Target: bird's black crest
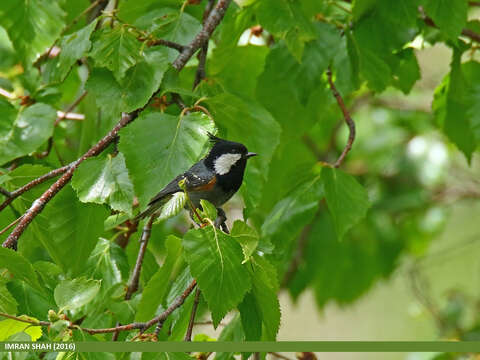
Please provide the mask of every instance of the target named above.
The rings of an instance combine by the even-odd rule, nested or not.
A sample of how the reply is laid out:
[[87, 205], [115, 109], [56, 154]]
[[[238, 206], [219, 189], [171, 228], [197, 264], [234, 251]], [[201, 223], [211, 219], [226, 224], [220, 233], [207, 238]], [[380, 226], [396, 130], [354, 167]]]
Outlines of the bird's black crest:
[[207, 132], [208, 138], [209, 136], [209, 141], [213, 144], [217, 143], [218, 142], [223, 140], [221, 139], [209, 132]]

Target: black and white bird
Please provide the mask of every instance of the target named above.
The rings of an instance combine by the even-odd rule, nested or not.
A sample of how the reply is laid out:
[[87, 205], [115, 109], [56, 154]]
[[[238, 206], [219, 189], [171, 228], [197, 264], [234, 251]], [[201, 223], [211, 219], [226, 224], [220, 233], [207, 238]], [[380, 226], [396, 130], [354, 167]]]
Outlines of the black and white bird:
[[216, 226], [224, 224], [226, 217], [224, 212], [220, 207], [225, 203], [238, 191], [242, 183], [247, 160], [257, 154], [252, 152], [248, 152], [246, 146], [240, 143], [226, 140], [217, 137], [209, 133], [208, 135], [213, 146], [207, 155], [185, 172], [177, 176], [155, 196], [151, 199], [146, 210], [136, 216], [134, 222], [156, 213], [170, 199], [173, 194], [183, 191], [179, 186], [180, 180], [185, 180], [185, 188], [191, 201], [196, 208], [200, 208], [200, 200], [203, 199], [208, 201], [217, 208], [218, 216]]

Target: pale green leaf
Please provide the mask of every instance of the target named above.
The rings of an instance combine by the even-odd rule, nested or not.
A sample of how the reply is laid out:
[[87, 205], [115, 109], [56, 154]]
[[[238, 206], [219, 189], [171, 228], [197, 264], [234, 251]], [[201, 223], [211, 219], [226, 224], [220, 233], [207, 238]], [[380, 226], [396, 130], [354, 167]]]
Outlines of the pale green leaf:
[[122, 153], [118, 153], [115, 157], [109, 156], [102, 158], [96, 158], [88, 159], [82, 163], [76, 171], [72, 179], [72, 186], [77, 192], [80, 201], [85, 202], [91, 202], [99, 204], [108, 203], [113, 210], [125, 212], [131, 216], [132, 215], [133, 191], [133, 186], [129, 178], [124, 157]]
[[249, 260], [252, 255], [256, 249], [258, 245], [259, 239], [259, 235], [257, 231], [252, 227], [248, 226], [244, 221], [236, 220], [233, 225], [230, 235], [242, 246], [242, 250], [244, 255], [244, 262]]
[[169, 200], [163, 205], [156, 220], [157, 221], [162, 221], [177, 215], [184, 207], [186, 203], [186, 196], [184, 192], [178, 192], [173, 194]]
[[[13, 335], [23, 332], [29, 335], [32, 341], [36, 341], [38, 339], [42, 336], [42, 330], [41, 326], [32, 326], [31, 324], [10, 319], [5, 319], [7, 320], [0, 321], [0, 341], [5, 341], [9, 339]], [[37, 319], [26, 315], [22, 315], [18, 318], [38, 322]]]
[[85, 276], [70, 280], [64, 280], [59, 283], [55, 289], [54, 294], [55, 301], [61, 311], [76, 309], [88, 303], [94, 299], [100, 289], [100, 285], [101, 281], [86, 278]]

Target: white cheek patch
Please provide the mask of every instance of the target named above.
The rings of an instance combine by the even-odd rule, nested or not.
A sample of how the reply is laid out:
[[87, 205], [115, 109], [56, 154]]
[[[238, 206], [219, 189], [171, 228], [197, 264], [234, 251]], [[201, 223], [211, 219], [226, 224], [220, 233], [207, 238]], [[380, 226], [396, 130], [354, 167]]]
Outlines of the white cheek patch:
[[223, 154], [215, 160], [214, 165], [215, 172], [220, 175], [223, 175], [229, 172], [232, 166], [241, 158], [241, 154]]

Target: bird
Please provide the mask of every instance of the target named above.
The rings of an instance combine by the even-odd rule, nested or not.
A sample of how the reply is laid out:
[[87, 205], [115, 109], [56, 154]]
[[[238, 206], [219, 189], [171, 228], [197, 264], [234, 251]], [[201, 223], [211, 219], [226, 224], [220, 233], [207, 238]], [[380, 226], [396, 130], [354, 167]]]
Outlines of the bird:
[[[226, 216], [221, 206], [227, 202], [241, 187], [246, 166], [247, 160], [257, 155], [256, 153], [248, 151], [246, 146], [238, 142], [222, 139], [208, 132], [207, 134], [210, 141], [213, 145], [207, 155], [184, 172], [176, 177], [170, 182], [157, 194], [150, 200], [146, 209], [134, 218], [134, 223], [148, 216], [155, 215], [170, 198], [176, 193], [184, 191], [179, 187], [179, 182], [184, 180], [184, 187], [193, 206], [201, 210], [200, 199], [206, 200], [216, 207], [218, 216], [215, 222], [215, 225], [222, 228], [225, 232], [229, 232], [225, 224]], [[189, 208], [187, 203], [184, 208]], [[193, 219], [193, 213], [190, 214]]]

